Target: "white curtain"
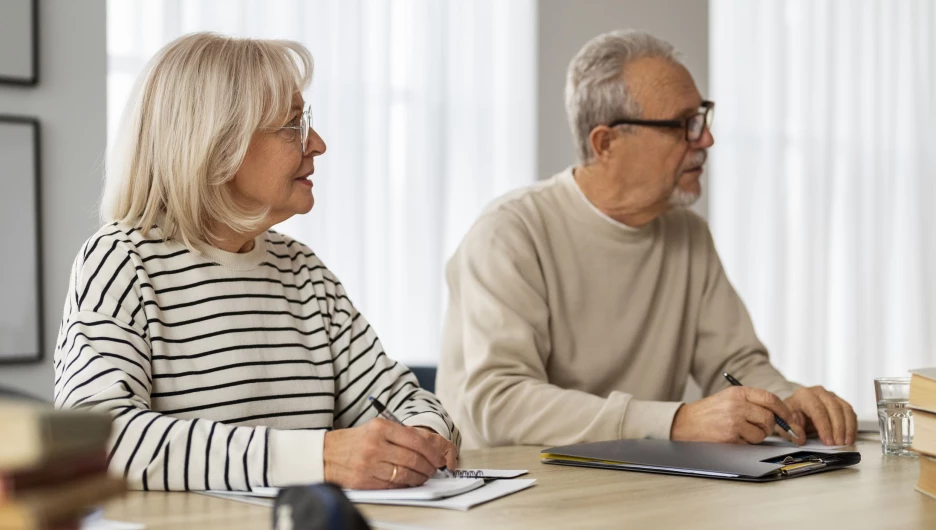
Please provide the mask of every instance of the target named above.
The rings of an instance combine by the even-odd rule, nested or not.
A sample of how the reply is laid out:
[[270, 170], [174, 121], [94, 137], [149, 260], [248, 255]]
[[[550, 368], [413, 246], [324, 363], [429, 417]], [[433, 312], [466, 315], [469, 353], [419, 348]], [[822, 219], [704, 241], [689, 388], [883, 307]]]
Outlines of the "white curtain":
[[313, 104], [314, 124], [327, 143], [327, 151], [316, 164], [315, 185], [316, 204], [310, 215], [295, 217], [277, 228], [309, 244], [344, 283], [355, 303], [374, 326], [390, 355], [408, 364], [436, 364], [445, 299], [444, 264], [485, 204], [496, 196], [535, 179], [535, 0], [296, 0], [150, 1], [108, 0], [108, 118], [111, 136], [133, 80], [146, 62], [162, 45], [185, 33], [209, 30], [232, 35], [300, 40], [315, 57], [315, 79], [305, 98]]
[[936, 2], [929, 0], [710, 0], [711, 92], [717, 103], [711, 170], [710, 218], [715, 240], [727, 271], [751, 312], [758, 331], [779, 367], [789, 378], [805, 384], [824, 384], [856, 405], [861, 414], [874, 414], [873, 377], [907, 374], [907, 369], [936, 365], [936, 106]]

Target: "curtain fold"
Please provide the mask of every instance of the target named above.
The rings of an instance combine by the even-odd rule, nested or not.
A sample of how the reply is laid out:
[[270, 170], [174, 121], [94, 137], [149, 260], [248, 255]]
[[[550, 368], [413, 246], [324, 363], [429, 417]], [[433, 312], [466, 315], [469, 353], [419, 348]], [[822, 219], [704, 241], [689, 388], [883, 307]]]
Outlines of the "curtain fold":
[[499, 193], [535, 181], [535, 0], [474, 0], [470, 2], [444, 0], [108, 0], [108, 106], [111, 137], [135, 75], [160, 47], [184, 33], [207, 30], [231, 35], [299, 40], [309, 48], [315, 59], [314, 81], [305, 98], [313, 104], [314, 125], [329, 147], [316, 164], [315, 187], [316, 204], [310, 214], [293, 218], [275, 228], [308, 243], [345, 284], [354, 302], [374, 326], [391, 357], [409, 364], [435, 364], [438, 357], [445, 296], [443, 265], [483, 207]]
[[791, 379], [804, 384], [824, 384], [850, 401], [861, 414], [874, 414], [873, 377], [906, 374], [907, 369], [936, 364], [936, 134], [936, 3], [928, 0], [710, 0], [711, 92], [719, 107], [711, 159], [710, 222], [726, 270], [750, 310], [757, 329], [780, 369]]

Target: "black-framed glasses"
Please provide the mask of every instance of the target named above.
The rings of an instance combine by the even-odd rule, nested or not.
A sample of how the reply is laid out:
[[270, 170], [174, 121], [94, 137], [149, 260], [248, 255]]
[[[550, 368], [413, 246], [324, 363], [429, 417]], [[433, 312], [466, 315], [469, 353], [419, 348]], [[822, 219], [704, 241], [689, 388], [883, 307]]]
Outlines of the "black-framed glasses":
[[713, 121], [715, 102], [706, 100], [701, 103], [697, 113], [687, 118], [670, 120], [655, 120], [633, 119], [626, 118], [613, 121], [607, 126], [612, 127], [623, 125], [634, 125], [680, 129], [685, 128], [685, 139], [690, 142], [695, 142], [699, 140], [707, 128], [710, 128]]

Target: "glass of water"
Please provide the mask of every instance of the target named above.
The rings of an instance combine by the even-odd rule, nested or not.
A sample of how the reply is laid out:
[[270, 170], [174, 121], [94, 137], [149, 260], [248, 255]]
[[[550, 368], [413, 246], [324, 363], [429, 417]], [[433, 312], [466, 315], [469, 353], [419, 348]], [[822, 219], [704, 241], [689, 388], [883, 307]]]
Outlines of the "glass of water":
[[917, 456], [911, 449], [913, 430], [912, 411], [909, 407], [910, 378], [879, 378], [874, 381], [879, 423], [882, 445], [882, 450], [885, 455], [910, 456]]

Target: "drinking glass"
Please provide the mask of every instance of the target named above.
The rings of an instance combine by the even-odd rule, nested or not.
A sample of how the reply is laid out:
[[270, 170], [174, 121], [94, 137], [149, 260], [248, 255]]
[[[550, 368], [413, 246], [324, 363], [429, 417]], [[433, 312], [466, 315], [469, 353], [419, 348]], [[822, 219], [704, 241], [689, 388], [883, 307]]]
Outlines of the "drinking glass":
[[916, 457], [916, 453], [911, 451], [911, 447], [913, 435], [913, 424], [912, 411], [909, 407], [910, 378], [902, 377], [875, 378], [874, 382], [878, 413], [879, 427], [882, 444], [882, 450], [885, 455], [908, 456]]

